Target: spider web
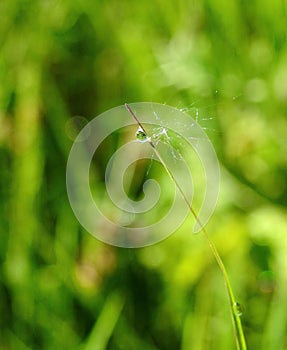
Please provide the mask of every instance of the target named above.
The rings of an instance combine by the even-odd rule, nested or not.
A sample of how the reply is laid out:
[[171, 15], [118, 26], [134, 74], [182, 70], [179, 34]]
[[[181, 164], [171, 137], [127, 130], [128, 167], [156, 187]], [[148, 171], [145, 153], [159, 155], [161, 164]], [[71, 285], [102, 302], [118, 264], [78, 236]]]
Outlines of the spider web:
[[[153, 110], [153, 113], [160, 126], [154, 126], [153, 128], [149, 128], [149, 133], [148, 138], [144, 141], [140, 141], [136, 140], [136, 142], [145, 142], [152, 141], [156, 148], [161, 142], [169, 147], [169, 151], [171, 155], [175, 161], [184, 159], [181, 150], [185, 148], [185, 142], [181, 136], [169, 129], [164, 126], [162, 120], [156, 111]], [[211, 115], [210, 113], [210, 109], [214, 108], [215, 104], [211, 104], [204, 107], [203, 109], [195, 107], [195, 103], [191, 104], [191, 105], [178, 109], [179, 111], [190, 115], [190, 124], [183, 127], [187, 128], [192, 129], [196, 124], [210, 136], [210, 134], [215, 135], [219, 134], [219, 131], [214, 127], [212, 127], [212, 123], [216, 120], [215, 114]], [[155, 155], [152, 153], [146, 173], [146, 176], [148, 176], [152, 167], [153, 163], [155, 159]], [[195, 141], [200, 137], [195, 135], [196, 136], [192, 137]], [[180, 121], [175, 121], [176, 124], [181, 123]]]

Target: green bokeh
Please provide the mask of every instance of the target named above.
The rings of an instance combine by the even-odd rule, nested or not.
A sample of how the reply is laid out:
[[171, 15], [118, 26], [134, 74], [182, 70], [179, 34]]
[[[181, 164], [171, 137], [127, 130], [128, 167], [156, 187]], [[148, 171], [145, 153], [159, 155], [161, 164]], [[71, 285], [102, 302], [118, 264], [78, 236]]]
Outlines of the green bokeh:
[[[219, 0], [191, 1], [183, 0], [139, 2], [125, 0], [95, 1], [14, 0], [1, 2], [0, 9], [0, 260], [0, 349], [114, 349], [179, 349], [183, 350], [236, 349], [223, 279], [202, 235], [191, 235], [189, 221], [169, 239], [151, 247], [135, 250], [110, 247], [98, 241], [82, 229], [69, 206], [65, 184], [65, 169], [69, 151], [76, 134], [85, 123], [106, 110], [126, 102], [153, 101], [186, 109], [194, 118], [198, 107], [199, 123], [206, 128], [218, 154], [222, 169], [221, 192], [217, 208], [208, 229], [224, 260], [237, 298], [243, 310], [242, 320], [249, 349], [282, 350], [287, 348], [287, 280], [286, 276], [287, 262], [287, 186], [287, 29], [286, 1], [235, 1]], [[104, 168], [108, 158], [122, 141], [116, 134], [115, 139], [103, 148], [95, 161], [95, 180], [99, 192], [104, 191]], [[131, 197], [138, 196], [148, 165], [140, 166]], [[166, 178], [158, 171], [164, 186]]]

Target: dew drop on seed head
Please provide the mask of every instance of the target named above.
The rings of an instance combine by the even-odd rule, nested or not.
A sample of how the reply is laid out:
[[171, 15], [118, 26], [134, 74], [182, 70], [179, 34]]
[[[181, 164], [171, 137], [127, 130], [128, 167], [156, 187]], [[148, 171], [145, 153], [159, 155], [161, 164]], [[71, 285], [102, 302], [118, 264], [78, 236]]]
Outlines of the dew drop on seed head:
[[146, 134], [141, 127], [139, 127], [136, 133], [136, 139], [140, 142], [145, 142], [147, 140], [147, 136]]

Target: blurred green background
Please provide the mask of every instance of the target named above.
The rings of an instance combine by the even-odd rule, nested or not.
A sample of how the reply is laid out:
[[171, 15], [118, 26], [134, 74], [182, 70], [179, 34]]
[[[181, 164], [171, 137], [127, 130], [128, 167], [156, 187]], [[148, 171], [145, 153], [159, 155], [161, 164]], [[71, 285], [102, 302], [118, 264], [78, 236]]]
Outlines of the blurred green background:
[[[237, 298], [243, 309], [242, 320], [249, 349], [282, 350], [287, 348], [286, 324], [287, 318], [287, 189], [286, 185], [287, 165], [287, 30], [286, 1], [275, 0], [235, 1], [220, 0], [190, 1], [119, 1], [16, 0], [0, 2], [0, 219], [0, 349], [77, 349], [81, 350], [104, 349], [178, 349], [182, 350], [235, 349], [235, 345], [223, 280], [219, 270], [202, 235], [192, 235], [185, 226], [166, 240], [151, 247], [134, 250], [111, 247], [95, 239], [80, 226], [70, 208], [65, 188], [65, 167], [75, 132], [82, 126], [74, 122], [90, 119], [111, 108], [128, 102], [153, 101], [187, 109], [192, 115], [198, 107], [200, 123], [206, 128], [213, 142], [221, 164], [221, 192], [217, 208], [208, 229], [224, 260]], [[104, 190], [103, 169], [107, 156], [104, 149], [97, 159], [98, 187]]]

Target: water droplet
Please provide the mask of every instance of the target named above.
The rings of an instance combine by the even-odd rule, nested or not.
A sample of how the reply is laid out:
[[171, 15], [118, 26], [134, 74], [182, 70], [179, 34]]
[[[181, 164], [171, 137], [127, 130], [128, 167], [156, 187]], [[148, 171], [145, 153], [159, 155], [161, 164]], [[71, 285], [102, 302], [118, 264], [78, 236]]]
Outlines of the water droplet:
[[234, 308], [234, 312], [235, 312], [237, 316], [242, 316], [242, 309], [241, 305], [237, 302], [235, 302], [233, 308]]
[[143, 129], [140, 127], [139, 127], [136, 133], [136, 137], [139, 142], [145, 142], [147, 140], [147, 136]]

